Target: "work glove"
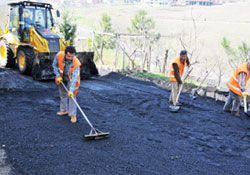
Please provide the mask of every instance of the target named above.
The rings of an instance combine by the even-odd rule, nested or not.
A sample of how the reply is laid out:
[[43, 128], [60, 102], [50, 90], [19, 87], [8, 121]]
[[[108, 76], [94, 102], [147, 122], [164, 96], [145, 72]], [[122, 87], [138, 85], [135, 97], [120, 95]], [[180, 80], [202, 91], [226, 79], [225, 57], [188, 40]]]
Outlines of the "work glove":
[[56, 77], [56, 84], [59, 85], [60, 85], [61, 81], [63, 80], [62, 77]]
[[242, 87], [241, 90], [242, 94], [244, 92], [246, 92], [246, 88], [244, 87]]
[[247, 92], [242, 92], [242, 96], [245, 97], [247, 96]]
[[68, 97], [73, 97], [73, 92], [69, 91], [68, 93]]

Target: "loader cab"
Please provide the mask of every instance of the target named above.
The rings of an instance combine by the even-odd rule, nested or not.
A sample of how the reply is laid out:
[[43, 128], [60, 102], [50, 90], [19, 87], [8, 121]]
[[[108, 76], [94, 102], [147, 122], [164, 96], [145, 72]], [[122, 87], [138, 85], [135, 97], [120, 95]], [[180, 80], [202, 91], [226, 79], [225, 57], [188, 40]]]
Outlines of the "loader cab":
[[44, 3], [33, 2], [25, 1], [20, 1], [22, 2], [14, 3], [10, 3], [10, 11], [9, 26], [9, 30], [14, 34], [18, 36], [21, 42], [28, 42], [29, 40], [29, 28], [31, 27], [35, 27], [33, 28], [37, 29], [41, 28], [50, 30], [54, 25], [54, 23], [51, 10], [52, 10], [52, 6], [50, 4]]
[[16, 35], [17, 35], [17, 31], [18, 31], [20, 26], [19, 25], [19, 6], [11, 6], [10, 10], [10, 14], [9, 25], [8, 27], [11, 32]]
[[52, 15], [51, 12], [50, 8], [46, 8], [37, 6], [28, 6], [22, 7], [21, 5], [20, 10], [20, 15], [22, 16], [20, 20], [21, 24], [23, 21], [24, 27], [24, 28], [27, 27], [33, 26], [37, 28], [41, 27], [44, 28], [51, 29], [53, 25]]

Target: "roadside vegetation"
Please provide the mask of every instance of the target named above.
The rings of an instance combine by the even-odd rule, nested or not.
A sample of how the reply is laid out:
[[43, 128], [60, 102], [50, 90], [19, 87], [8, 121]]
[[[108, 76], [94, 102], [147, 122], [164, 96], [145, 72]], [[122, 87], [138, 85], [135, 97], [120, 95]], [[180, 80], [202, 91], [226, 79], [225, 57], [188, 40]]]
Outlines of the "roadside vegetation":
[[[219, 6], [207, 8], [199, 7], [154, 7], [134, 5], [114, 5], [107, 7], [108, 5], [101, 6], [77, 7], [65, 7], [66, 17], [62, 14], [62, 24], [59, 24], [60, 30], [66, 40], [73, 44], [74, 38], [79, 36], [74, 34], [76, 31], [76, 23], [78, 28], [83, 26], [94, 31], [117, 34], [115, 33], [136, 34], [145, 35], [145, 37], [120, 37], [96, 34], [94, 40], [96, 46], [94, 49], [91, 45], [93, 42], [91, 37], [87, 39], [87, 45], [84, 49], [87, 51], [95, 51], [95, 60], [98, 65], [104, 65], [120, 70], [133, 70], [138, 69], [157, 74], [162, 73], [167, 76], [171, 62], [178, 56], [180, 50], [184, 49], [188, 50], [188, 55], [191, 60], [191, 63], [195, 68], [191, 75], [198, 77], [208, 70], [216, 64], [215, 68], [209, 77], [217, 81], [215, 85], [219, 87], [225, 87], [225, 83], [239, 64], [249, 59], [249, 42], [246, 38], [247, 31], [241, 25], [248, 25], [242, 20], [248, 11], [246, 10], [247, 6], [235, 4], [235, 6]], [[236, 33], [231, 33], [235, 31], [236, 22], [238, 27], [242, 29]], [[218, 10], [223, 11], [222, 15], [210, 15], [217, 14]], [[1, 15], [0, 23], [3, 23], [5, 16]], [[230, 24], [230, 27], [223, 23], [226, 22]], [[231, 8], [235, 13], [229, 13]], [[2, 30], [5, 25], [1, 25]], [[69, 38], [70, 34], [73, 37]], [[117, 41], [120, 46], [117, 46]], [[213, 22], [217, 27], [215, 28]]]
[[65, 41], [69, 42], [70, 45], [74, 45], [74, 40], [76, 37], [76, 33], [77, 27], [76, 22], [75, 24], [72, 18], [72, 14], [71, 11], [67, 10], [64, 10], [62, 16], [62, 21], [59, 25], [60, 32], [63, 34], [63, 37]]
[[163, 74], [159, 73], [153, 73], [143, 72], [139, 72], [135, 74], [136, 76], [140, 77], [144, 77], [151, 78], [157, 80], [162, 80], [169, 81], [169, 77]]

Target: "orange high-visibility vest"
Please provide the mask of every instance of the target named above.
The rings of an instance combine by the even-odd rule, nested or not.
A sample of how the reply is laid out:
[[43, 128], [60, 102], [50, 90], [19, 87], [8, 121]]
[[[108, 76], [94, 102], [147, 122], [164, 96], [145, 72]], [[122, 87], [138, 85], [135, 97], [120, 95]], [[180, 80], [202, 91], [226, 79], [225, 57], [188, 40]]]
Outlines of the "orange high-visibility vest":
[[246, 84], [249, 78], [249, 74], [247, 66], [248, 63], [245, 63], [243, 64], [237, 68], [235, 72], [234, 73], [234, 74], [227, 83], [228, 88], [235, 93], [241, 96], [242, 96], [242, 94], [238, 81], [238, 77], [239, 73], [244, 72], [248, 75], [246, 76], [245, 81], [245, 87], [246, 85]]
[[180, 57], [179, 57], [173, 61], [171, 65], [171, 68], [169, 73], [170, 81], [173, 81], [171, 82], [176, 81], [177, 81], [174, 75], [174, 69], [173, 65], [174, 63], [178, 65], [180, 76], [181, 77], [182, 77], [184, 70], [184, 69], [186, 65], [186, 60], [183, 66], [182, 62], [181, 64]]
[[[69, 71], [70, 75], [69, 76], [71, 81], [72, 77], [72, 73], [79, 65], [79, 73], [77, 78], [77, 82], [76, 83], [74, 92], [73, 93], [75, 97], [77, 93], [80, 85], [80, 68], [81, 64], [79, 60], [74, 56], [72, 63], [70, 66], [70, 70]], [[63, 77], [63, 75], [65, 63], [64, 56], [65, 58], [65, 52], [63, 51], [59, 51], [61, 52], [58, 52], [57, 56], [58, 62], [58, 66], [59, 72], [61, 77]]]

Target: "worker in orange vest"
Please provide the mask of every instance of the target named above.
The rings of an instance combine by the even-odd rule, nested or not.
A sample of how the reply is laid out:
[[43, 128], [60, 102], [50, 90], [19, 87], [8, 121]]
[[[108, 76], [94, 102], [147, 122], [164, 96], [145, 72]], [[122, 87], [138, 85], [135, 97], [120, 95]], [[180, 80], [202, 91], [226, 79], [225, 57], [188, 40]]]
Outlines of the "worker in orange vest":
[[[67, 46], [65, 50], [66, 51], [59, 51], [54, 59], [53, 64], [54, 74], [55, 72], [56, 78], [56, 83], [59, 87], [60, 101], [60, 111], [56, 114], [60, 116], [68, 114], [71, 118], [71, 123], [76, 123], [77, 120], [76, 115], [77, 111], [77, 107], [72, 98], [73, 96], [76, 100], [76, 95], [78, 91], [80, 84], [80, 68], [81, 64], [79, 60], [75, 57], [76, 52], [75, 48], [72, 46]], [[67, 92], [61, 84], [62, 81], [68, 89], [68, 95]], [[69, 98], [69, 100], [68, 101], [67, 94]]]
[[236, 70], [233, 75], [227, 83], [227, 85], [229, 89], [229, 94], [226, 101], [224, 106], [223, 109], [226, 112], [230, 112], [235, 116], [240, 116], [239, 112], [240, 108], [240, 106], [241, 98], [247, 96], [246, 89], [246, 85], [249, 78], [250, 72], [250, 61], [244, 63], [236, 69]]
[[181, 79], [184, 71], [185, 66], [190, 66], [190, 64], [189, 60], [187, 56], [187, 52], [186, 50], [182, 50], [180, 53], [180, 56], [172, 62], [170, 71], [169, 75], [172, 86], [172, 88], [169, 101], [171, 105], [178, 106], [182, 105], [177, 101], [177, 97], [179, 90], [180, 85], [183, 83]]

